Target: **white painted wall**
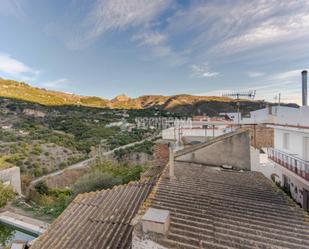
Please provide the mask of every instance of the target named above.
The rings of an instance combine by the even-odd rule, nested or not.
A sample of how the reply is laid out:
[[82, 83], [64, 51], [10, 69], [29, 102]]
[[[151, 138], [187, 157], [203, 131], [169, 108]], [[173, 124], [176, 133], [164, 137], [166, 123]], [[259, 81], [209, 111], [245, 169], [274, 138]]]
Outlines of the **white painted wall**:
[[[305, 160], [305, 156], [306, 152], [309, 153], [309, 148], [305, 146], [305, 138], [309, 138], [309, 129], [300, 129], [298, 130], [294, 128], [276, 126], [274, 130], [274, 148], [295, 156], [301, 159]], [[288, 149], [284, 148], [284, 135], [285, 133], [290, 134], [289, 137], [289, 142]]]
[[271, 107], [271, 109], [267, 107], [256, 111], [250, 112], [250, 118], [243, 118], [240, 123], [269, 123], [285, 125], [304, 126], [309, 126], [309, 106], [302, 106], [299, 108], [290, 107], [282, 106], [275, 106]]
[[[251, 171], [255, 171], [260, 172], [269, 179], [271, 179], [271, 175], [274, 174], [280, 175], [279, 176], [279, 178], [277, 180], [281, 182], [282, 180], [282, 175], [280, 170], [276, 168], [276, 167], [268, 158], [267, 153], [260, 153], [260, 150], [255, 148], [251, 147]], [[264, 150], [264, 148], [261, 150], [266, 151], [267, 151], [266, 147]], [[280, 176], [281, 174], [281, 178]]]

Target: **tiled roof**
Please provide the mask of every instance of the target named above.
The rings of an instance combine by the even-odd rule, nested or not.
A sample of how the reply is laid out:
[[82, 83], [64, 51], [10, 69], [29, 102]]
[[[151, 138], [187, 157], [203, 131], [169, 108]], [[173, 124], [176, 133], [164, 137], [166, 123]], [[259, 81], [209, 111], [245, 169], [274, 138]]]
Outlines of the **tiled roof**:
[[164, 166], [152, 166], [148, 168], [142, 175], [142, 177], [146, 177], [149, 178], [154, 177], [160, 175], [164, 168]]
[[132, 226], [129, 224], [141, 205], [147, 197], [153, 185], [153, 181], [149, 181], [145, 183], [136, 182], [125, 185], [117, 186], [112, 189], [78, 195], [68, 207], [54, 223], [49, 228], [42, 236], [41, 235], [30, 249], [82, 249], [131, 248], [131, 238]]
[[301, 208], [297, 206], [279, 189], [269, 180], [260, 173], [254, 172], [225, 171], [217, 168], [188, 163], [175, 162], [175, 173], [176, 179], [170, 180], [167, 175], [168, 171], [164, 172], [153, 192], [147, 200], [148, 206], [159, 209], [169, 210], [171, 214], [171, 224], [168, 236], [154, 239], [168, 248], [182, 248], [186, 249], [201, 248], [219, 249], [238, 248], [244, 249], [261, 248], [273, 248], [309, 249], [309, 230], [308, 217]]

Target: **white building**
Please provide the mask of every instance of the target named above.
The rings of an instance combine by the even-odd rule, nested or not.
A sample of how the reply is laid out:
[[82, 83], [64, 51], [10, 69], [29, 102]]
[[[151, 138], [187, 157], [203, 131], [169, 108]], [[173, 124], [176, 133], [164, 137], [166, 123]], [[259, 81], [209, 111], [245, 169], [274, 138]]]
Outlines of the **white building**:
[[185, 140], [188, 142], [205, 142], [209, 138], [216, 137], [235, 130], [234, 126], [230, 126], [234, 123], [221, 121], [216, 122], [208, 121], [191, 121], [190, 125], [176, 125], [172, 127], [162, 130], [162, 138], [168, 140], [173, 140], [177, 141], [177, 144], [181, 143]]
[[[270, 177], [280, 184], [284, 189], [291, 193], [294, 200], [307, 210], [309, 211], [309, 126], [282, 125], [278, 124], [269, 126], [274, 128], [274, 148], [267, 148], [267, 152], [269, 161], [266, 166], [272, 169]], [[307, 117], [309, 121], [309, 116], [307, 116]]]
[[307, 117], [309, 116], [309, 110], [307, 106], [303, 106], [299, 108], [283, 106], [272, 106], [268, 107], [262, 109], [251, 112], [249, 118], [243, 118], [240, 123], [243, 124], [256, 124], [260, 123], [269, 124], [294, 125], [297, 126], [304, 125], [309, 126], [309, 121]]
[[[265, 148], [266, 155], [261, 154], [259, 158], [260, 160], [258, 165], [252, 164], [253, 166], [252, 170], [261, 171], [263, 174], [279, 183], [286, 191], [290, 193], [293, 199], [306, 210], [309, 211], [309, 106], [307, 106], [307, 101], [304, 101], [302, 107], [298, 108], [286, 107], [280, 106], [269, 108], [265, 108], [251, 113], [251, 120], [246, 120], [247, 123], [265, 123], [274, 129], [274, 148]], [[307, 99], [307, 94], [303, 91], [305, 95], [305, 100]]]

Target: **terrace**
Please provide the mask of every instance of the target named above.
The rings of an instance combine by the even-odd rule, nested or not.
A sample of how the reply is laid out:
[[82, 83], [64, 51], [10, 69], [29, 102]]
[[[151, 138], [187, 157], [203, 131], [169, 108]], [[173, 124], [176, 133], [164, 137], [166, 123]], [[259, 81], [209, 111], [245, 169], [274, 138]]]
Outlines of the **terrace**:
[[295, 174], [309, 182], [309, 162], [301, 159], [294, 155], [289, 154], [279, 150], [272, 148], [268, 148], [268, 158], [270, 159], [274, 162], [282, 166]]

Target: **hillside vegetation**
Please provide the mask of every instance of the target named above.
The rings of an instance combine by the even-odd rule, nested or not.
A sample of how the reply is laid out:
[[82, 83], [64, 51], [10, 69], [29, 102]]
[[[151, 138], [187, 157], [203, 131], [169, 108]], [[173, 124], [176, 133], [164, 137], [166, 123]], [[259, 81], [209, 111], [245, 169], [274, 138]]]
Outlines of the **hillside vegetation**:
[[[154, 116], [149, 110], [134, 110], [128, 111], [97, 108], [71, 105], [67, 106], [46, 106], [14, 99], [0, 98], [0, 169], [16, 166], [20, 167], [22, 174], [30, 176], [31, 178], [41, 176], [66, 167], [82, 160], [96, 153], [99, 144], [104, 145], [104, 149], [108, 150], [141, 140], [151, 135], [153, 132], [134, 128], [134, 123], [135, 117]], [[119, 127], [107, 127], [109, 123], [123, 121], [124, 122], [133, 126], [130, 130]]]
[[[220, 112], [231, 112], [236, 110], [236, 101], [233, 99], [225, 97], [211, 96], [199, 96], [187, 95], [185, 94], [172, 96], [152, 95], [147, 95], [136, 98], [131, 98], [125, 95], [120, 95], [111, 100], [104, 99], [97, 97], [90, 97], [82, 96], [38, 88], [33, 87], [27, 84], [9, 80], [0, 79], [0, 97], [12, 98], [31, 102], [43, 105], [50, 106], [70, 105], [79, 106], [94, 107], [116, 109], [145, 109], [152, 108], [164, 110], [180, 113], [216, 115]], [[242, 100], [241, 103], [242, 111], [247, 112], [267, 106], [264, 101], [258, 101]]]

